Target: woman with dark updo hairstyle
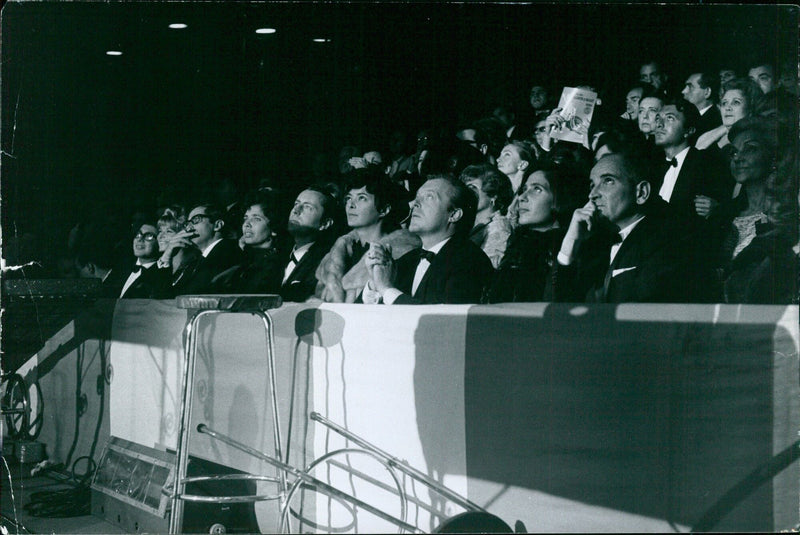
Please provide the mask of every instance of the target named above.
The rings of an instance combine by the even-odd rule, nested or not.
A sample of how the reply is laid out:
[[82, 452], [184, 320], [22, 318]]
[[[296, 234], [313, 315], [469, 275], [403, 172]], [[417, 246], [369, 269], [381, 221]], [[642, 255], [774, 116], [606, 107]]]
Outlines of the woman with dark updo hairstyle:
[[395, 259], [422, 244], [418, 237], [401, 228], [401, 223], [408, 215], [408, 193], [378, 169], [364, 168], [351, 172], [345, 187], [344, 207], [348, 225], [352, 231], [338, 238], [327, 255], [321, 261], [315, 273], [318, 281], [315, 296], [327, 302], [355, 302], [369, 277], [365, 264], [362, 259], [370, 244], [374, 242], [391, 245]]

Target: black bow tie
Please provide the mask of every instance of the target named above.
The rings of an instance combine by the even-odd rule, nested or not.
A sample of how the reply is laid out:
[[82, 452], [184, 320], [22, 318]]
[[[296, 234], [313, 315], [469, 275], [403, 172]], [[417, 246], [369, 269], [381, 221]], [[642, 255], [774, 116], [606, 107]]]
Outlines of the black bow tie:
[[295, 256], [293, 252], [290, 255], [290, 262], [297, 264], [299, 263], [299, 259]]
[[670, 160], [668, 160], [668, 164], [672, 167], [678, 167], [678, 163], [677, 158], [673, 158]]
[[133, 275], [134, 274], [138, 274], [147, 269], [144, 266], [136, 264], [132, 270]]
[[436, 257], [436, 254], [431, 251], [423, 249], [420, 249], [419, 253], [420, 257], [420, 259], [424, 259], [428, 261], [430, 263], [432, 263], [434, 258]]

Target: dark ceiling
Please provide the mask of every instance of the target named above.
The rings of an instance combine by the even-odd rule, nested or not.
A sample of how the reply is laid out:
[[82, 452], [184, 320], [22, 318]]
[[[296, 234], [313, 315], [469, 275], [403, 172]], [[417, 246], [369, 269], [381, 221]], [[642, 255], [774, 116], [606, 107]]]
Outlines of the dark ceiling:
[[[93, 210], [98, 200], [124, 202], [155, 193], [165, 185], [191, 189], [224, 173], [247, 185], [262, 176], [300, 180], [310, 167], [310, 151], [336, 150], [344, 144], [379, 145], [393, 127], [414, 129], [484, 115], [498, 102], [522, 103], [533, 80], [546, 80], [557, 94], [563, 85], [591, 84], [603, 91], [607, 105], [615, 105], [645, 56], [662, 59], [674, 80], [681, 81], [691, 69], [732, 64], [740, 69], [755, 55], [796, 62], [798, 8], [766, 6], [585, 4], [410, 3], [8, 2], [2, 10], [2, 169], [3, 225], [40, 226], [54, 216], [63, 224]], [[265, 26], [277, 28], [274, 35], [256, 35], [254, 29]], [[172, 22], [186, 23], [186, 30], [169, 30]], [[109, 49], [122, 51], [121, 57], [106, 56]], [[311, 42], [316, 37], [331, 39], [327, 44]]]

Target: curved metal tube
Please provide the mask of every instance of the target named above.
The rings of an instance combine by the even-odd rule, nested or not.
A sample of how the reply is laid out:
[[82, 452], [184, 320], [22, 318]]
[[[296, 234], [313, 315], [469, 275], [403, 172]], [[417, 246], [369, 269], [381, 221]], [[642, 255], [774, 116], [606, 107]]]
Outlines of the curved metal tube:
[[[185, 501], [211, 503], [248, 503], [281, 499], [283, 496], [283, 491], [273, 495], [251, 495], [229, 496], [212, 496], [204, 495], [182, 494], [180, 498]], [[196, 476], [183, 478], [181, 484], [206, 481], [229, 481], [236, 480], [259, 481], [266, 481], [280, 485], [283, 482], [281, 478], [270, 476], [262, 476], [250, 474], [227, 474], [223, 475]], [[170, 484], [165, 486], [161, 489], [161, 493], [171, 498], [174, 497], [174, 485]]]
[[[265, 461], [273, 466], [298, 478], [293, 487], [300, 481], [307, 483], [324, 492], [339, 499], [348, 501], [370, 513], [396, 525], [406, 531], [418, 533], [419, 531], [416, 527], [398, 519], [353, 496], [349, 495], [314, 477], [305, 472], [250, 447], [218, 432], [201, 423], [196, 427], [199, 433], [206, 434], [239, 450]], [[287, 499], [284, 506], [286, 511], [290, 500]]]
[[310, 412], [310, 418], [322, 424], [363, 448], [385, 459], [389, 465], [422, 482], [453, 502], [470, 511], [487, 512], [486, 510], [473, 502], [446, 487], [439, 482], [434, 480], [424, 473], [404, 463], [399, 459], [391, 455], [348, 430], [329, 420], [316, 412]]
[[[399, 520], [387, 514], [382, 512], [378, 516], [396, 525], [400, 528], [401, 533], [403, 529], [413, 532], [420, 532], [416, 528], [407, 523], [407, 499], [405, 491], [392, 466], [379, 456], [373, 452], [363, 449], [344, 448], [330, 452], [316, 459], [306, 467], [303, 473], [308, 474], [317, 466], [335, 456], [342, 454], [362, 454], [370, 456], [386, 468], [394, 481], [399, 495], [401, 511], [401, 516]], [[299, 477], [290, 489], [286, 499], [286, 506], [281, 516], [281, 520], [279, 532], [283, 532], [288, 525], [288, 513], [290, 509], [289, 505], [293, 497], [303, 480]]]
[[172, 497], [171, 510], [169, 526], [169, 533], [175, 535], [182, 532], [183, 514], [183, 501], [181, 497], [184, 492], [183, 482], [187, 470], [188, 460], [189, 425], [191, 421], [193, 385], [193, 379], [195, 370], [197, 339], [196, 328], [200, 318], [214, 312], [210, 310], [201, 310], [193, 313], [184, 327], [184, 348], [182, 386], [179, 410], [180, 419], [177, 439], [176, 454], [175, 491]]
[[[346, 509], [353, 519], [348, 525], [338, 528], [331, 526], [323, 526], [309, 519], [302, 517], [290, 507], [288, 500], [281, 514], [281, 519], [279, 526], [278, 533], [291, 533], [288, 518], [289, 512], [296, 518], [313, 529], [318, 530], [324, 530], [330, 533], [343, 533], [355, 526], [356, 520], [355, 521], [356, 513], [355, 506], [350, 506], [346, 501], [334, 496], [328, 496], [338, 502], [342, 507]], [[310, 484], [304, 482], [298, 478], [291, 486], [289, 493], [293, 495], [296, 491], [296, 487], [306, 488], [312, 491], [318, 490]]]

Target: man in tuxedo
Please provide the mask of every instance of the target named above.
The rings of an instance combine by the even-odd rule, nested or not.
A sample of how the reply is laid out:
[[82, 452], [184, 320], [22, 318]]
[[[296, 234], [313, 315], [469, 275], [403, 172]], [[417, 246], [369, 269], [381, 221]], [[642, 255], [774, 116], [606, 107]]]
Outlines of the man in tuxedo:
[[687, 79], [684, 87], [681, 93], [686, 100], [695, 105], [700, 115], [696, 127], [695, 137], [722, 125], [721, 115], [719, 110], [715, 105], [715, 101], [719, 93], [719, 82], [718, 77], [711, 73], [703, 72], [698, 72], [690, 75]]
[[173, 295], [217, 293], [217, 281], [242, 262], [242, 251], [235, 240], [224, 238], [224, 211], [217, 205], [209, 202], [195, 205], [189, 213], [184, 229], [187, 236], [173, 241], [158, 261], [159, 267], [163, 270], [169, 270], [171, 255], [176, 247], [196, 247], [200, 252], [198, 258], [186, 267], [179, 279], [173, 283]]
[[[124, 298], [157, 299], [166, 297], [166, 291], [170, 279], [158, 269], [156, 265], [159, 255], [157, 236], [158, 231], [156, 226], [150, 223], [146, 223], [141, 225], [133, 240], [133, 251], [136, 261], [130, 269], [124, 270], [114, 270], [108, 279], [116, 279], [120, 284], [120, 289], [117, 297]], [[118, 271], [121, 277], [114, 276]]]
[[708, 152], [700, 151], [693, 147], [699, 116], [698, 108], [683, 98], [668, 98], [656, 116], [654, 135], [656, 146], [662, 149], [665, 159], [661, 172], [662, 179], [655, 193], [669, 204], [669, 210], [679, 222], [692, 226], [700, 223], [700, 218], [707, 219], [722, 202], [730, 198], [733, 186], [730, 174], [721, 160]]
[[708, 293], [712, 287], [703, 266], [694, 262], [693, 249], [687, 235], [680, 233], [669, 220], [662, 217], [659, 207], [664, 202], [653, 192], [650, 168], [646, 159], [630, 154], [618, 153], [602, 157], [590, 172], [591, 188], [588, 203], [575, 211], [562, 243], [554, 273], [554, 288], [556, 300], [574, 302], [702, 302], [713, 299]]
[[301, 192], [297, 197], [289, 215], [288, 224], [288, 231], [294, 242], [291, 253], [286, 260], [280, 294], [284, 301], [303, 302], [314, 294], [317, 285], [316, 270], [321, 260], [329, 251], [335, 238], [338, 204], [333, 194], [322, 187], [312, 185]]
[[365, 303], [406, 304], [478, 303], [493, 270], [491, 263], [483, 251], [468, 239], [468, 234], [473, 225], [477, 209], [477, 196], [464, 184], [446, 175], [432, 175], [419, 189], [412, 204], [408, 230], [421, 238], [423, 248], [413, 250], [394, 261], [390, 249], [378, 243], [371, 244], [365, 260], [370, 276], [362, 297]]

